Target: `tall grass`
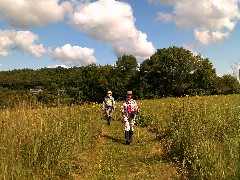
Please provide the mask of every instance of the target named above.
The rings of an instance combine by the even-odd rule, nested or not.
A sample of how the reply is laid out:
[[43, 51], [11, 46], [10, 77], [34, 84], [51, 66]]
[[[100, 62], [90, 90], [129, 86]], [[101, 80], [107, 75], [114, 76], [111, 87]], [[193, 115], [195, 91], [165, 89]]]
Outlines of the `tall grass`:
[[[89, 171], [88, 165], [96, 161], [90, 155], [97, 149], [98, 140], [97, 138], [101, 132], [101, 126], [96, 122], [103, 118], [99, 105], [94, 104], [88, 105], [67, 107], [47, 108], [40, 105], [38, 108], [30, 106], [24, 103], [17, 107], [12, 109], [5, 108], [0, 110], [0, 176], [3, 179], [72, 179], [75, 177], [85, 179], [80, 175]], [[180, 98], [166, 98], [158, 100], [150, 100], [138, 101], [141, 110], [137, 117], [138, 122], [153, 129], [162, 142], [164, 152], [166, 157], [171, 159], [180, 165], [184, 175], [191, 179], [240, 179], [240, 95], [225, 96], [188, 97]], [[119, 167], [114, 167], [110, 164], [100, 168], [105, 172], [109, 172]], [[120, 120], [120, 112], [114, 114], [114, 119]], [[100, 177], [102, 172], [97, 176]]]
[[97, 141], [96, 138], [100, 131], [95, 125], [94, 121], [95, 121], [102, 117], [97, 116], [99, 109], [86, 106], [50, 108], [41, 107], [32, 109], [32, 108], [23, 104], [15, 109], [3, 109], [0, 113], [0, 138], [0, 176], [4, 179], [71, 179], [75, 174], [79, 174], [83, 171], [87, 169], [88, 163], [89, 152], [95, 145]]
[[155, 129], [158, 134], [162, 139], [166, 156], [181, 164], [182, 168], [188, 172], [187, 176], [192, 179], [239, 179], [239, 158], [240, 152], [239, 148], [240, 138], [240, 108], [239, 104], [240, 100], [240, 95], [234, 95], [230, 96], [220, 96], [198, 97], [173, 98], [151, 101], [144, 101], [142, 106], [141, 118], [144, 124], [148, 125]]

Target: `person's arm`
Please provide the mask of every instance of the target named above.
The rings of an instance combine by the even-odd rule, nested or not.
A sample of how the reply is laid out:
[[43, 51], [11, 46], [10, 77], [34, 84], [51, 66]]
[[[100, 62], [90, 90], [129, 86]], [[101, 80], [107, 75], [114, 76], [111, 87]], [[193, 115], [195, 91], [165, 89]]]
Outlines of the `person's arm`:
[[102, 109], [103, 110], [105, 110], [106, 105], [105, 98], [104, 99]]
[[123, 101], [121, 107], [120, 112], [121, 110], [122, 116], [122, 122], [127, 120], [125, 119], [127, 118], [126, 115], [126, 103], [127, 102]]
[[124, 113], [124, 107], [122, 103], [120, 111], [123, 113]]
[[125, 101], [124, 100], [121, 106], [121, 109], [122, 115], [125, 114], [126, 109], [126, 105], [127, 106]]
[[135, 106], [134, 111], [137, 112], [139, 111], [139, 108], [136, 101], [134, 99], [134, 102]]
[[116, 108], [116, 104], [114, 98], [112, 96], [112, 104], [114, 111]]

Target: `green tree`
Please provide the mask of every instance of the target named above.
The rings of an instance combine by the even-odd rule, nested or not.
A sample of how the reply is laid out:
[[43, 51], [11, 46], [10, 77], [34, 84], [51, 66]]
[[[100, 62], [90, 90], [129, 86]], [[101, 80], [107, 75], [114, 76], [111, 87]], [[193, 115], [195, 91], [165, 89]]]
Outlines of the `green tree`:
[[103, 98], [106, 94], [106, 92], [109, 87], [109, 83], [107, 78], [109, 75], [111, 68], [111, 66], [104, 66], [88, 65], [90, 66], [85, 66], [83, 69], [82, 76], [83, 74], [83, 79], [81, 87], [81, 90], [83, 94], [82, 99], [88, 101], [94, 101], [101, 102]]
[[138, 70], [138, 66], [137, 61], [135, 57], [131, 55], [123, 55], [121, 58], [120, 56], [116, 62], [116, 66], [111, 69], [110, 75], [111, 79], [109, 79], [109, 81], [110, 83], [114, 94], [117, 99], [121, 99], [125, 98], [126, 91], [129, 89], [133, 90], [133, 92], [136, 88], [135, 79], [136, 81]]
[[204, 94], [208, 95], [216, 93], [215, 92], [215, 84], [217, 79], [216, 70], [214, 69], [212, 64], [208, 58], [203, 59], [200, 55], [196, 57], [197, 61], [195, 69], [193, 71], [192, 78], [191, 76], [192, 84], [190, 88], [189, 88], [187, 93], [195, 95], [198, 94]]
[[240, 93], [240, 86], [238, 81], [237, 78], [229, 74], [227, 75], [223, 75], [222, 77], [218, 77], [218, 80], [216, 82], [216, 89], [219, 91], [216, 91], [220, 94], [229, 94]]
[[174, 46], [168, 48], [160, 49], [148, 59], [141, 64], [140, 69], [140, 75], [143, 81], [146, 97], [153, 98], [151, 97], [172, 96], [179, 96], [196, 91], [200, 88], [205, 91], [209, 91], [213, 86], [213, 80], [216, 76], [215, 69], [212, 68], [212, 65], [208, 59], [204, 59], [199, 55], [195, 56], [192, 52], [181, 47], [179, 48]]

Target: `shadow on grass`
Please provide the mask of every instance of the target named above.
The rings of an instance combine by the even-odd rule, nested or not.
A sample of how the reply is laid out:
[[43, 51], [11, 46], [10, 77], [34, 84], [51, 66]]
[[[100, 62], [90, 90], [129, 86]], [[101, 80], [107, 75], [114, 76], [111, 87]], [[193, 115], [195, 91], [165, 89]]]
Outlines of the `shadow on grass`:
[[106, 138], [107, 139], [112, 140], [112, 142], [119, 143], [120, 144], [124, 144], [124, 140], [123, 139], [119, 139], [108, 135], [103, 135], [102, 137]]

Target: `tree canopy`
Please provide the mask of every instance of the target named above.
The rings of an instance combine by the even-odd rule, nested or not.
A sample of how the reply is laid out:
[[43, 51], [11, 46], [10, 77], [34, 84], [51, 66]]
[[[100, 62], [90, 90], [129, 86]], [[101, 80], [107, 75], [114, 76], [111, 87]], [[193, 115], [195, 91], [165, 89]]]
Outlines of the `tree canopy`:
[[[80, 67], [64, 68], [60, 67], [54, 68], [44, 68], [36, 70], [28, 69], [5, 71], [0, 72], [0, 106], [12, 104], [17, 100], [31, 100], [34, 98], [39, 101], [49, 105], [55, 105], [60, 102], [66, 104], [76, 104], [88, 101], [94, 101], [101, 102], [106, 94], [107, 90], [112, 90], [114, 98], [121, 100], [125, 97], [126, 90], [133, 90], [135, 98], [158, 98], [171, 96], [176, 97], [187, 95], [201, 95], [224, 94], [239, 93], [239, 83], [236, 77], [229, 75], [225, 75], [219, 78], [216, 74], [216, 71], [208, 58], [203, 58], [200, 54], [195, 55], [190, 51], [183, 48], [174, 46], [167, 48], [159, 49], [148, 59], [139, 64], [134, 56], [128, 55], [124, 55], [118, 58], [115, 65], [96, 66], [96, 64]], [[44, 91], [38, 95], [33, 97], [28, 89], [39, 87]]]

